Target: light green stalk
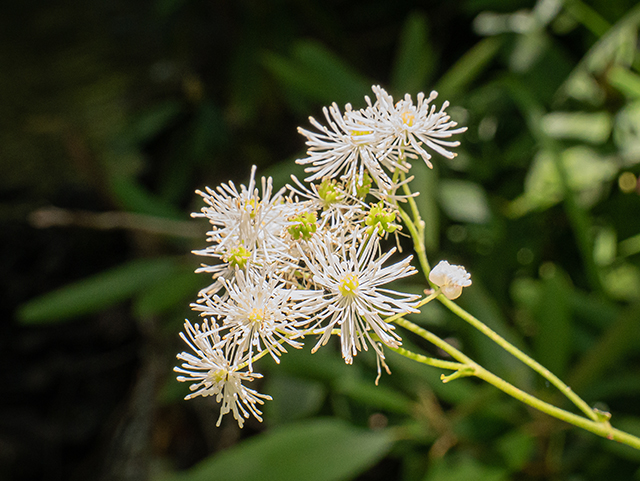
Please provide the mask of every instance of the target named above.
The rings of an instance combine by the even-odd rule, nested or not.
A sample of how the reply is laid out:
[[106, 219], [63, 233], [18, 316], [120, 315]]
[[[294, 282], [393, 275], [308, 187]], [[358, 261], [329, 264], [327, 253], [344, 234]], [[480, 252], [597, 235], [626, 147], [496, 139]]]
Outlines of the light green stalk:
[[[440, 293], [439, 288], [435, 290], [419, 303], [418, 308], [436, 298], [447, 308], [539, 374], [553, 385], [577, 407], [583, 412], [586, 417], [569, 412], [541, 400], [516, 387], [482, 367], [454, 347], [431, 332], [416, 325], [399, 315], [388, 318], [386, 322], [392, 322], [418, 335], [444, 351], [458, 362], [444, 361], [414, 353], [403, 348], [392, 348], [392, 350], [404, 356], [427, 365], [455, 371], [447, 376], [441, 375], [442, 382], [448, 382], [460, 377], [474, 376], [485, 381], [524, 403], [549, 415], [601, 436], [633, 447], [640, 450], [640, 438], [613, 428], [609, 422], [610, 414], [593, 409], [568, 386], [547, 369], [487, 326], [482, 322]], [[396, 204], [403, 220], [412, 238], [419, 262], [426, 278], [430, 270], [424, 243], [424, 225], [408, 185], [404, 184], [403, 188], [412, 216]], [[404, 181], [404, 174], [400, 173], [400, 178]]]

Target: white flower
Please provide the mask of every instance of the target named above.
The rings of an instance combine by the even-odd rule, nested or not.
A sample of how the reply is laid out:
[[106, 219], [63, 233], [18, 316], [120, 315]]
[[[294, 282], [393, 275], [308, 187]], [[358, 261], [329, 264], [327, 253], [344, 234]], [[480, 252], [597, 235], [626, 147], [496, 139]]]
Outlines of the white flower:
[[429, 280], [434, 284], [440, 288], [443, 295], [452, 300], [457, 298], [461, 295], [463, 287], [467, 287], [471, 285], [470, 275], [463, 266], [451, 265], [446, 261], [443, 260], [434, 267], [429, 274]]
[[[377, 112], [379, 136], [382, 143], [381, 147], [387, 150], [390, 161], [400, 163], [406, 156], [415, 158], [418, 154], [431, 169], [431, 154], [425, 147], [451, 160], [456, 155], [448, 149], [458, 146], [460, 142], [444, 140], [455, 134], [464, 132], [468, 129], [464, 127], [455, 129], [457, 123], [451, 120], [445, 110], [449, 104], [446, 100], [438, 112], [436, 106], [430, 104], [439, 94], [433, 90], [427, 98], [421, 91], [417, 96], [417, 102], [415, 106], [410, 95], [406, 94], [403, 100], [394, 103], [393, 99], [381, 86], [373, 86], [372, 89], [376, 95], [377, 101], [371, 108]], [[368, 97], [367, 102], [371, 105]]]
[[396, 250], [394, 249], [379, 257], [379, 241], [377, 236], [372, 236], [367, 239], [361, 231], [354, 233], [350, 241], [343, 240], [336, 246], [328, 236], [310, 244], [311, 256], [307, 261], [308, 268], [313, 275], [313, 282], [321, 291], [315, 294], [317, 301], [321, 306], [321, 310], [316, 316], [321, 320], [329, 319], [327, 325], [321, 328], [322, 336], [314, 348], [314, 351], [327, 342], [334, 328], [340, 328], [341, 348], [342, 356], [349, 365], [359, 350], [367, 350], [367, 341], [371, 344], [380, 359], [385, 359], [381, 349], [371, 336], [371, 330], [383, 344], [392, 347], [400, 346], [400, 337], [393, 332], [394, 326], [385, 322], [381, 316], [388, 316], [400, 313], [416, 312], [414, 301], [419, 297], [382, 288], [380, 286], [415, 273], [415, 269], [410, 265], [411, 257], [387, 267], [382, 266]]
[[215, 282], [201, 291], [200, 296], [213, 295], [222, 288], [222, 279], [232, 279], [237, 267], [243, 270], [254, 270], [265, 265], [281, 264], [283, 267], [290, 262], [288, 245], [283, 240], [281, 234], [288, 224], [288, 218], [296, 209], [289, 203], [285, 202], [282, 196], [284, 188], [272, 196], [272, 179], [262, 178], [262, 198], [255, 184], [256, 167], [253, 166], [248, 188], [242, 185], [239, 192], [232, 182], [221, 185], [215, 190], [206, 187], [206, 192], [197, 191], [203, 198], [207, 206], [202, 208], [201, 213], [193, 213], [191, 217], [206, 217], [212, 225], [212, 230], [208, 232], [208, 241], [212, 244], [204, 249], [193, 252], [198, 255], [212, 257], [222, 260], [219, 264], [202, 266], [195, 272], [206, 272], [211, 274]]
[[424, 93], [418, 93], [416, 105], [409, 94], [395, 104], [392, 96], [379, 86], [372, 86], [376, 98], [375, 104], [366, 96], [367, 107], [356, 111], [348, 103], [343, 114], [335, 103], [323, 110], [328, 126], [324, 126], [310, 116], [310, 121], [320, 132], [314, 132], [299, 128], [299, 132], [307, 138], [308, 158], [295, 160], [301, 165], [312, 165], [304, 170], [313, 174], [304, 180], [309, 182], [326, 178], [334, 179], [339, 178], [346, 183], [348, 191], [354, 196], [358, 186], [362, 185], [365, 172], [369, 174], [383, 193], [394, 194], [400, 184], [384, 170], [394, 174], [399, 170], [406, 173], [411, 166], [406, 160], [421, 157], [430, 168], [431, 151], [448, 158], [456, 156], [450, 149], [459, 145], [458, 141], [445, 140], [453, 135], [467, 131], [466, 127], [455, 128], [458, 124], [451, 120], [446, 111], [449, 103], [445, 101], [439, 111], [431, 103], [438, 95], [434, 90], [426, 99]]
[[304, 328], [309, 322], [309, 317], [313, 314], [315, 307], [309, 306], [305, 299], [304, 291], [286, 287], [283, 280], [274, 275], [272, 270], [265, 269], [261, 276], [254, 278], [239, 270], [235, 277], [235, 283], [223, 280], [228, 295], [223, 300], [217, 296], [206, 299], [205, 304], [192, 304], [193, 309], [201, 311], [203, 316], [218, 318], [218, 324], [210, 329], [221, 335], [222, 341], [232, 346], [249, 359], [249, 369], [252, 370], [252, 357], [266, 349], [277, 363], [279, 354], [286, 352], [285, 343], [295, 348], [302, 348], [302, 343], [294, 340], [304, 336]]
[[242, 429], [244, 418], [249, 418], [250, 414], [262, 422], [261, 413], [257, 406], [272, 398], [267, 395], [261, 394], [242, 385], [243, 382], [250, 382], [262, 375], [254, 372], [242, 372], [240, 366], [246, 364], [246, 359], [233, 349], [223, 350], [218, 347], [221, 342], [220, 336], [210, 329], [206, 319], [201, 328], [197, 325], [193, 326], [189, 321], [185, 321], [185, 333], [179, 334], [195, 354], [183, 352], [176, 357], [185, 362], [179, 367], [175, 367], [174, 371], [188, 376], [178, 376], [177, 380], [181, 382], [194, 382], [190, 386], [192, 393], [186, 396], [187, 400], [197, 396], [216, 396], [216, 402], [221, 403], [220, 414], [216, 425], [219, 426], [224, 415], [231, 412]]
[[[298, 132], [307, 137], [308, 157], [304, 159], [299, 159], [295, 162], [302, 165], [313, 164], [304, 171], [314, 174], [305, 179], [308, 183], [327, 177], [331, 179], [339, 178], [345, 182], [349, 191], [355, 195], [358, 186], [362, 185], [365, 171], [371, 176], [379, 187], [385, 191], [394, 190], [393, 181], [382, 168], [378, 147], [379, 141], [377, 129], [365, 124], [366, 116], [360, 111], [353, 111], [350, 104], [346, 104], [344, 116], [340, 111], [339, 107], [334, 103], [328, 108], [322, 109], [330, 127], [324, 126], [310, 116], [310, 122], [321, 132], [313, 132], [298, 127]], [[392, 172], [397, 167], [405, 169], [391, 160], [387, 160], [387, 166]]]

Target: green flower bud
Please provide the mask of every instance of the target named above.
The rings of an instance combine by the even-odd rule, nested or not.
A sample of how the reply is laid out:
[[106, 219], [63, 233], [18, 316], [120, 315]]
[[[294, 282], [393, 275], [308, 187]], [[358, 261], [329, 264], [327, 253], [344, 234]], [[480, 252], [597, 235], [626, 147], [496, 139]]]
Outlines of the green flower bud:
[[368, 227], [365, 232], [369, 235], [373, 235], [374, 232], [381, 236], [387, 233], [392, 233], [401, 227], [393, 222], [396, 220], [396, 213], [390, 209], [384, 207], [384, 204], [381, 200], [378, 204], [372, 205], [369, 212], [365, 217], [364, 222]]
[[294, 240], [298, 240], [302, 239], [307, 241], [311, 239], [312, 234], [316, 232], [317, 228], [317, 216], [316, 212], [306, 212], [290, 218], [291, 221], [296, 223], [288, 227], [288, 231]]
[[239, 268], [244, 269], [248, 261], [251, 256], [251, 252], [243, 246], [241, 245], [237, 247], [232, 249], [227, 252], [227, 262], [233, 267], [238, 266]]
[[330, 205], [338, 201], [342, 197], [342, 193], [337, 189], [337, 185], [336, 181], [328, 178], [325, 178], [318, 187], [318, 196], [322, 199], [324, 203], [326, 208]]

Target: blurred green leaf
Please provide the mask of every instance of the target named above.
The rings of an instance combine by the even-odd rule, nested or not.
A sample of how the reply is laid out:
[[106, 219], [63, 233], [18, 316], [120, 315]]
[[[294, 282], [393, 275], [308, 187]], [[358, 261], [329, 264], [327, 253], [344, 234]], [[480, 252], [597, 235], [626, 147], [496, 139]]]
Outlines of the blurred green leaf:
[[577, 390], [586, 387], [604, 377], [608, 371], [614, 368], [635, 347], [640, 339], [640, 304], [636, 303], [625, 309], [600, 337], [596, 345], [589, 349], [574, 367], [568, 380], [569, 384]]
[[345, 378], [337, 383], [337, 391], [358, 402], [367, 406], [395, 413], [409, 414], [413, 403], [409, 398], [396, 391], [395, 389], [382, 385], [376, 386], [373, 382], [361, 381], [353, 379]]
[[599, 144], [603, 143], [608, 139], [611, 132], [612, 124], [612, 120], [609, 112], [553, 112], [545, 115], [542, 119], [542, 128], [544, 133], [554, 138], [563, 139], [573, 139], [592, 144]]
[[369, 431], [353, 427], [341, 421], [330, 419], [318, 419], [279, 427], [240, 443], [202, 462], [185, 472], [156, 478], [159, 481], [208, 481], [215, 479], [230, 481], [334, 481], [351, 479], [385, 456], [393, 444], [394, 439], [390, 430]]
[[425, 223], [425, 246], [428, 253], [436, 252], [439, 247], [441, 224], [440, 226], [439, 209], [437, 203], [437, 197], [439, 181], [438, 171], [429, 169], [425, 163], [418, 159], [418, 161], [413, 163], [411, 173], [415, 178], [411, 183], [412, 191], [421, 193], [415, 200], [422, 218]]
[[439, 187], [439, 199], [443, 209], [450, 219], [461, 222], [482, 223], [488, 222], [491, 218], [491, 214], [485, 191], [480, 185], [470, 181], [454, 179], [441, 180]]
[[595, 235], [594, 244], [594, 259], [597, 265], [604, 266], [611, 265], [615, 259], [617, 247], [617, 235], [615, 229], [610, 226], [598, 228]]
[[311, 348], [315, 343], [311, 340], [305, 344], [304, 349], [288, 349], [288, 353], [282, 357], [280, 363], [277, 368], [293, 375], [324, 382], [330, 385], [346, 377], [359, 375], [359, 371], [356, 365], [350, 366], [346, 365], [337, 352], [328, 347], [311, 354]]
[[535, 359], [552, 372], [561, 378], [565, 375], [570, 357], [572, 353], [572, 340], [573, 336], [572, 323], [572, 315], [569, 304], [572, 288], [565, 274], [557, 267], [553, 265], [553, 269], [546, 269], [549, 274], [543, 279], [537, 304], [534, 309], [537, 331], [534, 339]]
[[158, 103], [132, 117], [130, 123], [125, 131], [120, 134], [119, 141], [127, 143], [129, 145], [139, 145], [149, 141], [168, 127], [171, 123], [181, 111], [182, 107], [181, 103], [175, 100], [166, 100], [166, 101]]
[[576, 82], [585, 85], [590, 80], [603, 74], [607, 70], [615, 66], [628, 67], [632, 65], [637, 48], [636, 41], [637, 37], [636, 33], [640, 20], [640, 5], [630, 10], [593, 45], [578, 64], [559, 90], [560, 95], [571, 94], [574, 90], [581, 91], [574, 86]]
[[125, 210], [160, 217], [164, 217], [178, 219], [182, 219], [185, 217], [184, 213], [154, 194], [150, 192], [131, 177], [118, 175], [113, 177], [110, 185], [112, 193], [122, 205]]
[[[632, 448], [626, 445], [606, 440], [602, 440], [601, 445], [604, 450], [611, 452], [622, 458], [628, 459], [637, 463], [640, 463], [640, 450]], [[640, 437], [640, 417], [636, 416], [624, 416], [626, 417], [613, 418], [612, 423], [615, 427], [632, 435]]]
[[500, 468], [487, 466], [483, 464], [471, 457], [463, 456], [448, 456], [434, 464], [423, 481], [507, 481], [507, 470]]
[[500, 37], [490, 37], [482, 40], [460, 58], [437, 83], [436, 89], [440, 94], [440, 98], [445, 99], [451, 99], [460, 94], [474, 81], [496, 56], [502, 45], [502, 41]]
[[189, 265], [182, 266], [177, 266], [172, 274], [160, 277], [137, 295], [133, 307], [133, 311], [137, 317], [142, 318], [163, 313], [183, 304], [187, 305], [188, 301], [194, 298], [198, 291], [208, 283], [207, 279], [194, 273], [193, 267]]
[[628, 263], [623, 263], [618, 265], [612, 266], [604, 272], [603, 284], [607, 293], [614, 299], [629, 301], [637, 301], [640, 297], [640, 269], [635, 265]]
[[428, 39], [429, 29], [426, 16], [420, 12], [414, 12], [409, 15], [405, 21], [400, 37], [399, 44], [391, 74], [391, 85], [398, 96], [407, 93], [416, 93], [424, 90], [427, 83], [433, 75], [436, 57], [433, 47]]
[[[619, 169], [612, 159], [603, 158], [597, 151], [585, 146], [576, 146], [565, 150], [562, 154], [562, 161], [567, 172], [570, 187], [578, 192], [581, 203], [587, 206], [593, 205], [601, 194], [605, 183], [614, 177]], [[542, 150], [536, 156], [525, 181], [524, 194], [512, 201], [509, 207], [509, 214], [517, 218], [533, 210], [544, 210], [561, 201], [563, 197], [563, 192], [558, 171], [552, 154]]]
[[626, 68], [618, 66], [615, 66], [608, 71], [607, 78], [610, 85], [617, 89], [629, 98], [637, 100], [640, 99], [640, 75], [637, 74]]
[[317, 413], [321, 407], [326, 395], [326, 389], [320, 382], [287, 375], [278, 370], [274, 370], [267, 378], [265, 390], [272, 396], [273, 400], [265, 404], [265, 416], [268, 421], [278, 425], [293, 422]]
[[175, 272], [176, 260], [168, 258], [142, 259], [135, 260], [43, 295], [22, 305], [18, 311], [18, 317], [21, 322], [27, 324], [46, 323], [71, 319], [96, 312], [130, 298], [161, 278], [169, 276]]
[[363, 96], [370, 91], [371, 84], [351, 68], [347, 63], [318, 43], [313, 41], [298, 41], [294, 46], [290, 57], [285, 57], [272, 53], [266, 53], [262, 60], [264, 65], [281, 84], [283, 89], [295, 92], [304, 99], [329, 104], [333, 102], [340, 104], [351, 102], [359, 102], [364, 103]]
[[616, 115], [613, 136], [615, 144], [620, 150], [624, 160], [625, 165], [631, 166], [637, 164], [640, 158], [640, 123], [640, 101], [634, 101], [624, 106]]
[[498, 440], [497, 445], [498, 449], [502, 455], [507, 466], [514, 471], [522, 469], [529, 460], [535, 451], [536, 441], [530, 433], [522, 430], [514, 430], [509, 432]]

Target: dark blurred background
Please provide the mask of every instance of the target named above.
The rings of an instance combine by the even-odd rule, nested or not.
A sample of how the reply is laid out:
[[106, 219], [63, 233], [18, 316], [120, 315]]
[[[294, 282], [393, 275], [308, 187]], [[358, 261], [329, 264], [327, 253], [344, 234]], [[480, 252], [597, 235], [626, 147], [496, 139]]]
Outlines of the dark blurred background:
[[[613, 424], [637, 433], [640, 428], [640, 187], [640, 81], [637, 37], [640, 11], [632, 0], [550, 0], [372, 1], [312, 0], [218, 1], [186, 0], [122, 1], [28, 0], [0, 6], [0, 384], [0, 480], [220, 479], [220, 452], [249, 438], [262, 439], [275, 429], [286, 446], [298, 422], [328, 423], [345, 436], [382, 431], [395, 434], [368, 453], [346, 451], [355, 464], [333, 474], [321, 466], [305, 479], [294, 470], [279, 479], [444, 480], [565, 480], [640, 479], [637, 454], [529, 410], [491, 388], [465, 379], [442, 387], [435, 369], [417, 367], [390, 356], [392, 374], [374, 389], [375, 360], [363, 355], [348, 369], [337, 354], [292, 353], [277, 369], [265, 363], [261, 392], [271, 393], [263, 424], [250, 421], [242, 432], [231, 418], [215, 429], [217, 406], [208, 399], [182, 401], [187, 390], [174, 379], [175, 354], [183, 349], [178, 336], [190, 302], [208, 280], [192, 273], [199, 261], [189, 251], [204, 247], [206, 226], [188, 217], [201, 206], [194, 189], [246, 180], [252, 164], [282, 187], [291, 173], [302, 175], [294, 160], [304, 155], [304, 141], [295, 130], [332, 101], [362, 106], [372, 84], [380, 84], [397, 96], [438, 89], [453, 118], [468, 127], [456, 160], [436, 159], [436, 169], [414, 166], [430, 257], [465, 264], [475, 281], [460, 303], [568, 381], [588, 402], [613, 411]], [[435, 306], [416, 318], [510, 381], [566, 408], [561, 398], [510, 358], [499, 355], [457, 319]], [[405, 287], [421, 292], [422, 280]], [[256, 479], [251, 471], [236, 479]]]

